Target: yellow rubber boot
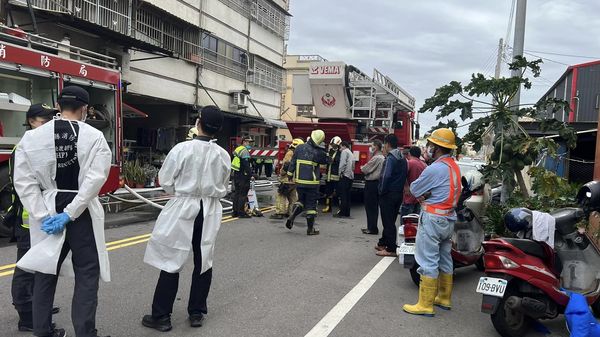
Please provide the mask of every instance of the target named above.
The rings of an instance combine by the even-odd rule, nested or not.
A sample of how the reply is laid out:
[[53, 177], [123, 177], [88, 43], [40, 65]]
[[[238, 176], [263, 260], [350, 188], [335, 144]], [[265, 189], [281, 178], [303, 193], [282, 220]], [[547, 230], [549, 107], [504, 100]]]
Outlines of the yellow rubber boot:
[[438, 285], [438, 279], [428, 277], [421, 275], [420, 279], [419, 296], [418, 302], [414, 305], [404, 305], [403, 310], [408, 313], [416, 315], [420, 315], [432, 317], [434, 316], [434, 310], [433, 306], [437, 291]]
[[322, 210], [322, 213], [330, 213], [332, 211], [331, 208], [331, 198], [326, 198], [325, 201], [325, 206]]
[[453, 274], [446, 274], [442, 273], [439, 275], [438, 292], [433, 304], [445, 310], [451, 310], [451, 297], [453, 286]]

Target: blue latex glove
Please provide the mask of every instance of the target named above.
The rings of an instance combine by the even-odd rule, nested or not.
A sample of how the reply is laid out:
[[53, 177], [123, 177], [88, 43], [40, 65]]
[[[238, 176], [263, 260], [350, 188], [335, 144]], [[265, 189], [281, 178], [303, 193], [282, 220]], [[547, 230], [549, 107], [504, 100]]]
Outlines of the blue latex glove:
[[67, 224], [71, 221], [69, 215], [65, 213], [61, 213], [46, 219], [43, 222], [41, 228], [45, 232], [50, 235], [58, 234], [62, 232]]

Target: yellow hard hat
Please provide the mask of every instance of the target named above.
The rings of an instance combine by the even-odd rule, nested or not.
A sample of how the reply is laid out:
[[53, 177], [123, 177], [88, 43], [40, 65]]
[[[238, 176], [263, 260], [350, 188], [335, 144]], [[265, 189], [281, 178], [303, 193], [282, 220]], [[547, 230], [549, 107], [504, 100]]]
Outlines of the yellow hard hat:
[[189, 130], [186, 140], [190, 140], [194, 139], [194, 137], [198, 136], [198, 129], [195, 127], [194, 127]]
[[304, 141], [302, 139], [298, 138], [294, 139], [293, 138], [292, 144], [291, 142], [290, 148], [295, 148], [300, 145], [304, 144]]
[[313, 130], [310, 137], [313, 141], [317, 145], [322, 143], [325, 139], [325, 134], [323, 130], [317, 129], [318, 130]]
[[456, 143], [456, 139], [455, 135], [453, 131], [447, 128], [440, 128], [435, 130], [427, 140], [428, 141], [441, 147], [449, 149], [457, 149]]

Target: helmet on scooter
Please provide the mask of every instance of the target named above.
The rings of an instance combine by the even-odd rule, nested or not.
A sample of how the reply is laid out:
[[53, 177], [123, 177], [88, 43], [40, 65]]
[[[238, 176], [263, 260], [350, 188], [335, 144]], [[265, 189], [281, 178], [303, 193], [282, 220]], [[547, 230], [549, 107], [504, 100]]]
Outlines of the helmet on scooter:
[[528, 229], [530, 227], [531, 213], [530, 209], [524, 208], [514, 208], [508, 211], [504, 218], [505, 225], [511, 232], [516, 233], [522, 230]]
[[584, 210], [587, 213], [600, 208], [600, 181], [591, 181], [582, 186], [579, 191], [577, 195], [577, 200], [579, 204]]
[[464, 174], [461, 179], [462, 185], [464, 189], [472, 192], [477, 190], [483, 186], [483, 174], [476, 170], [472, 170], [474, 171], [469, 171]]

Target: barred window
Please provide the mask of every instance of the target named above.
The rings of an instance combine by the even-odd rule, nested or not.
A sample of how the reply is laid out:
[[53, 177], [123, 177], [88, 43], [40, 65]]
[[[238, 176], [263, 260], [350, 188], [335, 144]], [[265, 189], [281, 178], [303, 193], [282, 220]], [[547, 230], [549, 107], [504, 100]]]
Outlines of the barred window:
[[298, 106], [297, 107], [297, 116], [313, 116], [314, 114], [314, 110], [312, 105], [300, 105]]
[[252, 18], [263, 27], [282, 37], [287, 40], [289, 37], [289, 23], [290, 25], [289, 17], [280, 9], [266, 0], [252, 0], [251, 11]]
[[130, 34], [129, 30], [131, 17], [129, 1], [99, 0], [72, 0], [73, 12], [74, 16], [120, 33], [126, 35]]
[[257, 85], [280, 92], [283, 92], [283, 76], [284, 70], [280, 67], [255, 55], [254, 54], [253, 61], [253, 67], [254, 73], [251, 82]]
[[249, 17], [250, 15], [250, 1], [248, 0], [219, 0], [223, 3], [237, 12], [245, 16], [245, 17]]
[[207, 33], [202, 33], [202, 45], [204, 60], [204, 67], [208, 69], [229, 77], [242, 81], [246, 81], [246, 76], [248, 63], [247, 52], [227, 42]]

